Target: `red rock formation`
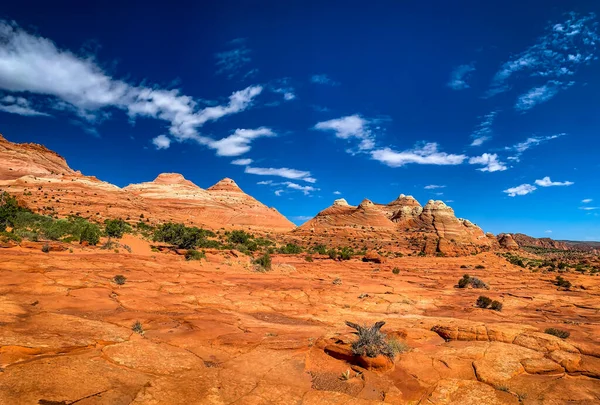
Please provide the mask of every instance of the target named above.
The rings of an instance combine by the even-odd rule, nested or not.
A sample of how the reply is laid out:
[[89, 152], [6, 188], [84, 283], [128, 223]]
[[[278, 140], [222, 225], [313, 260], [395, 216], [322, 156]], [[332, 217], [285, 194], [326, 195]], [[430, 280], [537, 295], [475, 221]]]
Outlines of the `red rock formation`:
[[509, 250], [519, 250], [519, 244], [516, 242], [511, 234], [499, 234], [497, 238], [499, 243], [502, 248]]
[[0, 136], [0, 188], [14, 195], [23, 203], [37, 212], [59, 217], [78, 215], [100, 222], [107, 218], [123, 218], [131, 221], [141, 219], [153, 223], [172, 221], [215, 229], [223, 227], [230, 229], [241, 227], [261, 232], [281, 232], [293, 230], [296, 226], [274, 209], [267, 207], [241, 190], [232, 179], [224, 179], [205, 191], [178, 173], [165, 173], [158, 175], [154, 181], [131, 185], [121, 188], [72, 170], [61, 156], [43, 146], [34, 144], [15, 144]]
[[524, 234], [517, 233], [512, 235], [514, 240], [517, 242], [520, 247], [537, 247], [549, 249], [567, 250], [570, 248], [566, 243], [557, 241], [550, 238], [534, 238]]
[[401, 195], [389, 204], [377, 204], [366, 199], [357, 206], [351, 206], [344, 199], [336, 200], [332, 206], [322, 211], [314, 218], [296, 229], [292, 234], [303, 237], [310, 237], [322, 243], [344, 246], [361, 241], [364, 247], [371, 248], [381, 247], [390, 250], [408, 250], [424, 252], [428, 254], [442, 253], [448, 255], [460, 255], [498, 247], [495, 238], [487, 236], [481, 229], [469, 221], [456, 218], [452, 209], [441, 201], [430, 201], [423, 207], [411, 196]]

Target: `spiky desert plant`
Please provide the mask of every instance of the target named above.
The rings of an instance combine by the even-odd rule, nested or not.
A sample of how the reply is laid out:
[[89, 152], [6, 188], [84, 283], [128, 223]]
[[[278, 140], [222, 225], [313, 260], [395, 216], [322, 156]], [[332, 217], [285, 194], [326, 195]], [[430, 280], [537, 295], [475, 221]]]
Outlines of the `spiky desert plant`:
[[356, 330], [358, 338], [356, 341], [352, 343], [352, 351], [354, 355], [360, 356], [375, 357], [379, 355], [383, 355], [393, 359], [398, 352], [397, 347], [389, 342], [385, 334], [380, 331], [381, 327], [386, 323], [383, 321], [376, 322], [373, 326], [369, 327], [365, 325], [363, 326], [350, 322], [346, 321], [346, 325]]

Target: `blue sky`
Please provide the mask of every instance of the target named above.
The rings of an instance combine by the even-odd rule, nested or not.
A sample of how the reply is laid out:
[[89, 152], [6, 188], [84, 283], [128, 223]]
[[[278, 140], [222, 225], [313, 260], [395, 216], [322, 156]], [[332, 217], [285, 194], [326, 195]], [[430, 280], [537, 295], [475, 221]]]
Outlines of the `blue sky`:
[[518, 232], [561, 239], [600, 240], [600, 150], [598, 102], [600, 83], [600, 4], [596, 1], [544, 1], [511, 1], [413, 2], [219, 1], [214, 4], [156, 5], [134, 1], [81, 6], [81, 2], [13, 2], [3, 5], [0, 15], [0, 132], [13, 142], [40, 142], [63, 155], [73, 168], [120, 186], [150, 180], [162, 172], [179, 172], [205, 189], [223, 177], [234, 178], [245, 191], [300, 224], [341, 197], [356, 205], [364, 198], [386, 204], [401, 193], [414, 195], [423, 205], [431, 198], [446, 201], [460, 217], [467, 217], [489, 232]]

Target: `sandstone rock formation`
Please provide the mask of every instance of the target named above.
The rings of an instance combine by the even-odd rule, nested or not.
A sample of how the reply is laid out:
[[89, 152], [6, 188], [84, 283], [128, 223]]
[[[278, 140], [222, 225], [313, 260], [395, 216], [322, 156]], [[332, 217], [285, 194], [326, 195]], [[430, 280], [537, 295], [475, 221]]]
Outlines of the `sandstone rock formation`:
[[498, 244], [494, 237], [490, 237], [470, 221], [456, 218], [453, 210], [443, 202], [431, 200], [423, 208], [414, 197], [401, 194], [397, 199], [387, 204], [377, 204], [365, 198], [358, 206], [352, 206], [342, 199], [335, 201], [333, 205], [320, 212], [317, 216], [295, 230], [293, 235], [315, 239], [319, 242], [341, 246], [355, 244], [360, 241], [359, 247], [373, 248], [384, 247], [388, 250], [412, 251], [434, 254], [459, 255], [496, 248]]
[[241, 228], [264, 232], [284, 232], [294, 229], [295, 225], [274, 209], [267, 207], [241, 190], [232, 179], [224, 179], [205, 190], [176, 173], [162, 173], [155, 180], [121, 188], [73, 170], [67, 164], [64, 158], [43, 146], [35, 144], [15, 144], [0, 136], [0, 190], [6, 190], [36, 212], [59, 217], [77, 215], [100, 222], [107, 218], [120, 218], [136, 221], [140, 219], [152, 223], [172, 221], [215, 229], [222, 228]]
[[518, 243], [514, 240], [513, 235], [509, 234], [499, 234], [497, 238], [499, 243], [502, 248], [509, 250], [519, 250], [520, 247]]

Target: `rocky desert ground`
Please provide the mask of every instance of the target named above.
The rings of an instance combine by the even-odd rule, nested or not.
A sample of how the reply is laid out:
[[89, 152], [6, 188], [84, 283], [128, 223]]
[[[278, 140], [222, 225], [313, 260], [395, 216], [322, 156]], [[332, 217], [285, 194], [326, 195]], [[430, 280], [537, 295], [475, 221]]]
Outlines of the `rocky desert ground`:
[[410, 196], [402, 196], [387, 205], [364, 200], [358, 207], [339, 200], [298, 229], [278, 212], [247, 195], [230, 178], [204, 190], [177, 174], [161, 174], [153, 181], [120, 188], [71, 170], [60, 156], [40, 145], [12, 143], [0, 137], [0, 231], [0, 404], [82, 405], [108, 404], [600, 404], [600, 262], [596, 249], [574, 250], [562, 243], [507, 234], [489, 235], [467, 220], [456, 218], [451, 208], [436, 200], [422, 206]]

